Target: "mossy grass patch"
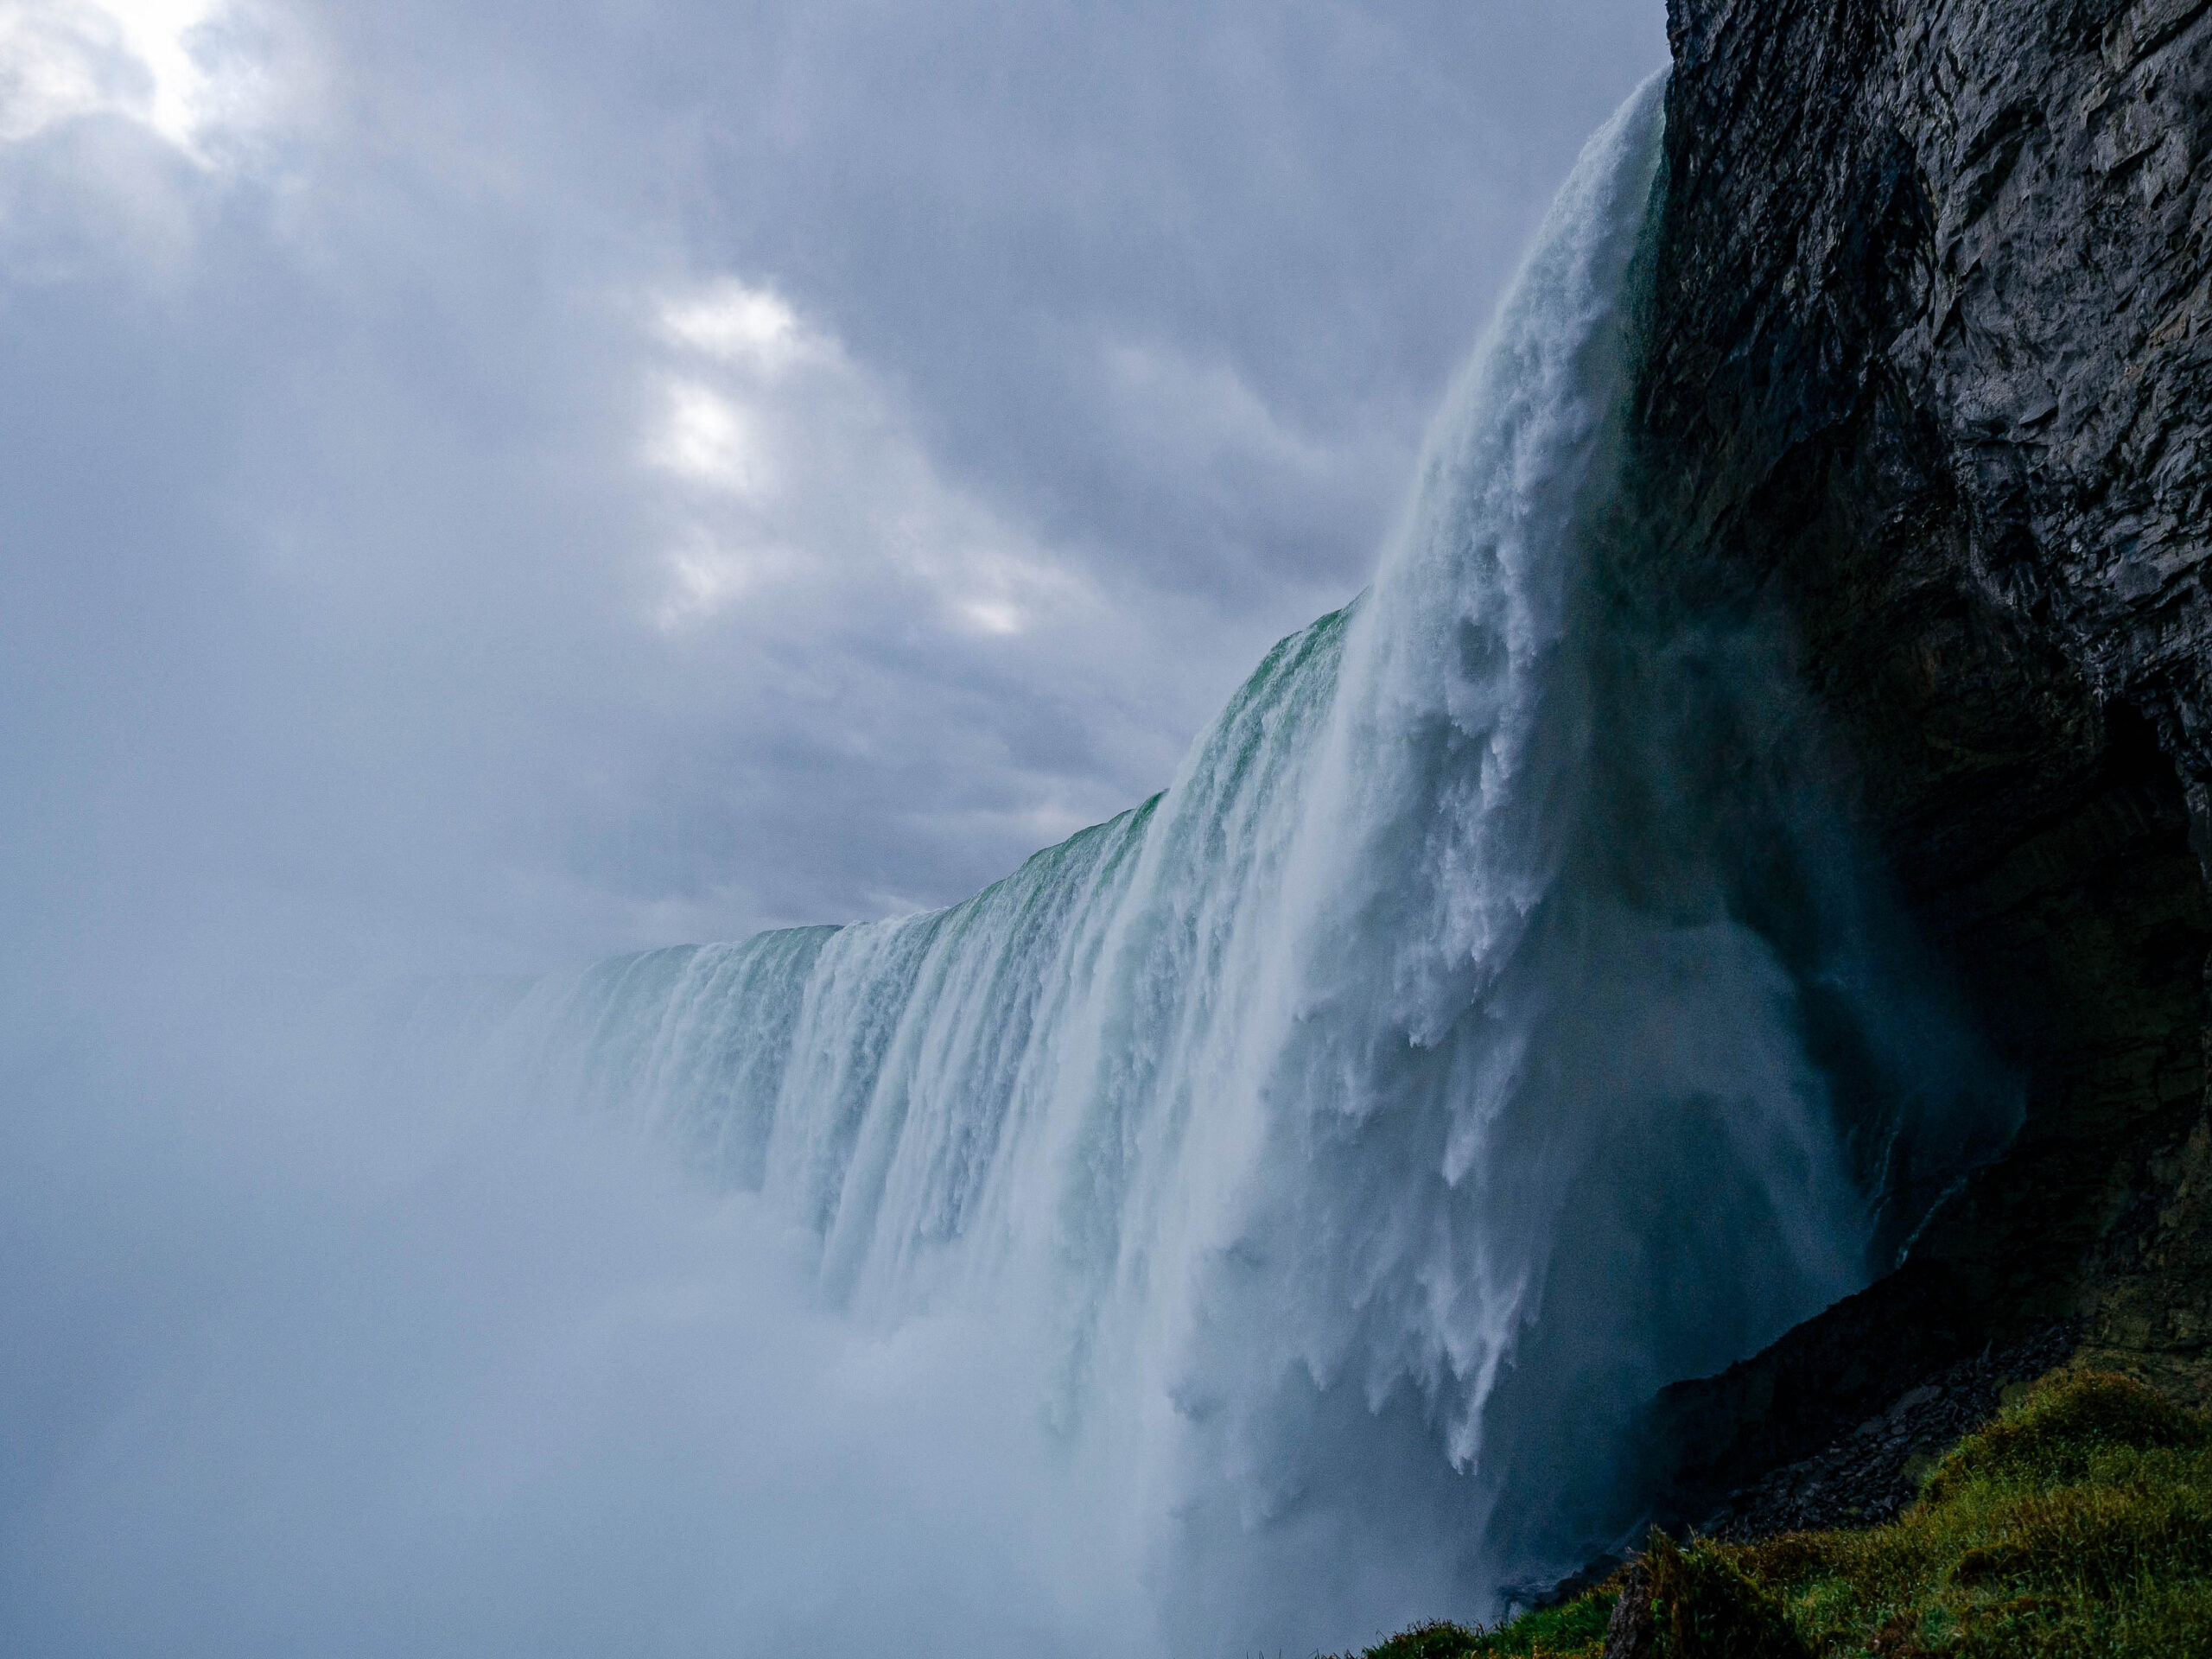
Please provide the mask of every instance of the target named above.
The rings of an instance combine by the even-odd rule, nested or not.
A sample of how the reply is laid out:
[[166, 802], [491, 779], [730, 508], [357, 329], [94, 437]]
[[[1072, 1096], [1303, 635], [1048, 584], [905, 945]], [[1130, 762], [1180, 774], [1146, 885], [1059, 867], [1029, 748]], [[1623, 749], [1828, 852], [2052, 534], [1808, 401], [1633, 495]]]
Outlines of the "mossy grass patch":
[[1532, 1612], [1498, 1627], [1470, 1627], [1440, 1621], [1414, 1627], [1367, 1651], [1363, 1659], [1563, 1659], [1566, 1656], [1592, 1654], [1600, 1651], [1614, 1598], [1609, 1590], [1588, 1595], [1557, 1607]]
[[1465, 1659], [1491, 1655], [1599, 1659], [1624, 1582], [1633, 1600], [1623, 1626], [1637, 1638], [1630, 1649], [1652, 1659], [2147, 1659], [2212, 1654], [2212, 1416], [2183, 1409], [2146, 1387], [2114, 1375], [2069, 1370], [2052, 1374], [1942, 1459], [1925, 1478], [1920, 1501], [1893, 1523], [1862, 1531], [1789, 1534], [1741, 1546], [1656, 1537], [1639, 1567], [1570, 1603], [1488, 1630], [1432, 1624], [1369, 1650], [1365, 1659]]

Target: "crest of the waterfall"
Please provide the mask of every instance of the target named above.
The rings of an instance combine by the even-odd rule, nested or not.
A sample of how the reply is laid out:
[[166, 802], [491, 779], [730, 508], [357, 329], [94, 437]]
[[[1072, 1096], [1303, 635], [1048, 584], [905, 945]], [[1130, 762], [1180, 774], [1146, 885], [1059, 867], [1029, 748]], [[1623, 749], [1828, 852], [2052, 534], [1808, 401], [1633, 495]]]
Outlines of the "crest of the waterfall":
[[[1155, 1547], [1168, 1625], [1195, 1650], [1342, 1637], [1423, 1612], [1478, 1611], [1503, 1576], [1584, 1548], [1620, 1522], [1609, 1461], [1633, 1408], [1664, 1382], [1722, 1366], [1860, 1283], [1899, 1146], [1922, 1146], [1920, 1177], [1964, 1143], [1914, 1127], [1992, 1112], [1939, 1087], [1883, 1094], [1913, 1038], [1886, 1017], [1858, 899], [1806, 881], [1789, 950], [1745, 908], [1707, 773], [1684, 759], [1700, 734], [1677, 680], [1739, 709], [1791, 696], [1770, 652], [1685, 648], [1666, 627], [1615, 626], [1604, 594], [1630, 565], [1636, 533], [1619, 511], [1637, 257], [1660, 163], [1664, 82], [1654, 79], [1591, 143], [1427, 447], [1414, 495], [1370, 593], [1277, 647], [1196, 746], [1162, 797], [1044, 854], [972, 900], [936, 914], [629, 958], [535, 992], [504, 1039], [537, 1084], [652, 1122], [807, 1239], [824, 1300], [881, 1325], [953, 1303], [1016, 1332], [1039, 1359], [1039, 1414]], [[1827, 1061], [1840, 1043], [1867, 1059], [1847, 1101]], [[1796, 796], [1782, 837], [1815, 834]], [[1749, 664], [1719, 694], [1713, 663]]]

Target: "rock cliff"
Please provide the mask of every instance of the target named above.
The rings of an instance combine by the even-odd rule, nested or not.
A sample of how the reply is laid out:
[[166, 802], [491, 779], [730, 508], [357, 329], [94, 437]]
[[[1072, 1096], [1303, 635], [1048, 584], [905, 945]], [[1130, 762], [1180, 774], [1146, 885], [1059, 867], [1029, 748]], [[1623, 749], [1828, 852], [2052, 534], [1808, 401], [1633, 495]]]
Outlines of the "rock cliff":
[[2078, 1321], [2086, 1355], [2196, 1400], [2212, 1391], [2212, 1125], [2206, 1117], [2207, 962], [2212, 945], [2212, 0], [1669, 0], [1674, 60], [1664, 205], [1654, 243], [1649, 353], [1636, 409], [1652, 521], [1673, 525], [1661, 569], [1686, 595], [1778, 622], [1853, 772], [1858, 807], [1922, 931], [2026, 1088], [2026, 1121], [2012, 1150], [1942, 1208], [1900, 1271], [1720, 1378], [1672, 1390], [1664, 1405], [1692, 1487], [1718, 1491], [1804, 1454], [1932, 1373], [2061, 1319]]

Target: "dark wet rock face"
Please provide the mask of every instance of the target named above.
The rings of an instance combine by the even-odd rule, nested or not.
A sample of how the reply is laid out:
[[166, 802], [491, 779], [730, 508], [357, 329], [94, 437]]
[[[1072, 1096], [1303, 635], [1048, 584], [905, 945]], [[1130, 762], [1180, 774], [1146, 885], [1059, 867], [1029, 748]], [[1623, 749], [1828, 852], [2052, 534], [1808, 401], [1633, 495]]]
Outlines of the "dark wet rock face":
[[1649, 1573], [1640, 1558], [1628, 1570], [1611, 1616], [1602, 1652], [1604, 1659], [1656, 1659], [1657, 1641]]
[[2086, 1356], [2197, 1398], [2212, 1388], [2212, 1137], [2205, 1118], [2207, 857], [2212, 857], [2212, 53], [2210, 0], [1672, 0], [1669, 167], [1637, 416], [1653, 520], [1678, 526], [1660, 567], [1681, 599], [1778, 623], [1853, 775], [1861, 813], [1923, 935], [2026, 1088], [2026, 1121], [2012, 1151], [1945, 1205], [1899, 1272], [1733, 1371], [1666, 1403], [1694, 1464], [1770, 1468], [1821, 1456], [1840, 1413], [1863, 1420], [1938, 1373], [2057, 1319], [2082, 1319]]
[[1792, 1530], [1841, 1529], [1880, 1524], [1894, 1519], [1917, 1497], [1921, 1480], [1952, 1445], [1996, 1418], [2000, 1408], [2023, 1396], [2029, 1383], [2068, 1359], [2078, 1341], [2078, 1325], [2057, 1321], [2005, 1348], [1994, 1349], [1948, 1369], [1845, 1429], [1817, 1452], [1767, 1473], [1754, 1484], [1732, 1491], [1695, 1523], [1698, 1531], [1728, 1541], [1744, 1541]]

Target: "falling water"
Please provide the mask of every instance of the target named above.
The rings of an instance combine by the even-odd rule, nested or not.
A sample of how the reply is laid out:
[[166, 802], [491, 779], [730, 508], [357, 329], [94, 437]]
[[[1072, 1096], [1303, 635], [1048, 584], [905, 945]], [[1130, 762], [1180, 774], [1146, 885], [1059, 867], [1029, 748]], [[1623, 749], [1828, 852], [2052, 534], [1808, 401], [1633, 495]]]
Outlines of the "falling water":
[[1799, 711], [1776, 654], [1742, 626], [1692, 626], [1621, 601], [1643, 543], [1622, 509], [1637, 258], [1659, 169], [1664, 82], [1654, 80], [1592, 140], [1428, 443], [1414, 495], [1369, 592], [1274, 648], [1154, 800], [1048, 850], [971, 900], [929, 915], [644, 954], [539, 987], [506, 1023], [499, 1049], [537, 1089], [654, 1124], [723, 1187], [752, 1195], [800, 1238], [815, 1295], [842, 1317], [879, 1330], [944, 1306], [978, 1312], [1039, 1363], [1035, 1416], [1147, 1539], [1164, 1627], [1192, 1652], [1352, 1641], [1414, 1614], [1481, 1615], [1512, 1576], [1575, 1563], [1632, 1519], [1614, 1462], [1631, 1410], [1666, 1381], [1719, 1368], [1866, 1281], [1898, 1230], [1901, 1198], [2007, 1129], [2002, 1100], [1969, 1088], [1966, 1048], [1900, 988], [1911, 979], [1840, 833], [1800, 779], [1712, 763], [1716, 744], [1771, 754]]

